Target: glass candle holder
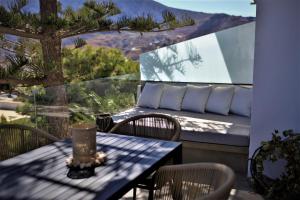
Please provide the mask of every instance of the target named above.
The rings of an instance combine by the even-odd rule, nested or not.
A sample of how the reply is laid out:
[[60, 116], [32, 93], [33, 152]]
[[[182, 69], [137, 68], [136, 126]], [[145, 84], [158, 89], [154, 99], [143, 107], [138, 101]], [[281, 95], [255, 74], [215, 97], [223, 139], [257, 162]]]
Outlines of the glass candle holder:
[[71, 131], [73, 147], [73, 162], [75, 165], [86, 164], [92, 164], [93, 160], [95, 160], [96, 150], [96, 134], [97, 128], [95, 124], [77, 124], [73, 126], [72, 125]]

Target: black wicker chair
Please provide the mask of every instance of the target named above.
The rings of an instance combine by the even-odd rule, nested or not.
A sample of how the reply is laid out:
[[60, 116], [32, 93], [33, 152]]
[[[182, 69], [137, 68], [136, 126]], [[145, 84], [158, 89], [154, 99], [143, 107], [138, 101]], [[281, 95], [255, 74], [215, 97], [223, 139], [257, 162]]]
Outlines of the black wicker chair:
[[[129, 135], [141, 137], [152, 138], [158, 139], [165, 140], [177, 141], [180, 137], [181, 127], [178, 121], [172, 117], [162, 114], [153, 113], [149, 114], [139, 115], [128, 118], [121, 122], [115, 125], [109, 132], [114, 133]], [[153, 199], [153, 195], [154, 185], [153, 175], [152, 175], [137, 185], [137, 187], [149, 190], [149, 199]], [[133, 195], [133, 199], [136, 199], [136, 188], [134, 188]]]
[[15, 124], [0, 124], [0, 160], [4, 160], [18, 155], [40, 147], [54, 142], [59, 139], [39, 129], [33, 128], [28, 126]]

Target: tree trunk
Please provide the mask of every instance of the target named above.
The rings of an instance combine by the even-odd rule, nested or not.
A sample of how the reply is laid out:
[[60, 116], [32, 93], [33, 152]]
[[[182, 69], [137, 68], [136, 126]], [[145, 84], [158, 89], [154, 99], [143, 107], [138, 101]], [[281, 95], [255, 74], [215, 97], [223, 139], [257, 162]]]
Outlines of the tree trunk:
[[66, 113], [68, 113], [67, 102], [67, 96], [66, 89], [64, 85], [64, 80], [62, 66], [61, 39], [56, 37], [55, 34], [56, 31], [53, 26], [46, 25], [50, 16], [51, 20], [57, 18], [57, 0], [40, 0], [40, 9], [41, 19], [44, 25], [42, 28], [42, 30], [44, 37], [40, 41], [42, 46], [42, 50], [44, 62], [44, 67], [46, 68], [47, 74], [45, 83], [46, 89], [46, 94], [51, 97], [51, 101], [50, 110], [46, 114], [47, 122], [49, 125], [48, 132], [56, 136], [61, 137], [66, 137], [68, 134], [68, 130], [69, 120], [67, 116], [66, 118]]
[[49, 38], [41, 40], [41, 41], [44, 63], [44, 67], [46, 67], [47, 71], [47, 76], [45, 81], [45, 85], [52, 94], [51, 95], [53, 99], [53, 105], [62, 106], [66, 105], [67, 103], [67, 98], [65, 89], [64, 85], [64, 81], [62, 65], [61, 60], [62, 60], [61, 47], [61, 40], [59, 39], [58, 39]]

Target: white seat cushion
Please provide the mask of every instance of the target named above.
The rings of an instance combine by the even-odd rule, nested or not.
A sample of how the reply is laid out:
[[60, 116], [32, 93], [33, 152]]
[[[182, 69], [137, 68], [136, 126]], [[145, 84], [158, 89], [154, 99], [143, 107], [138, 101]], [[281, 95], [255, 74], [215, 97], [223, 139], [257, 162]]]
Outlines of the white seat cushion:
[[189, 112], [181, 111], [174, 111], [162, 109], [153, 110], [155, 109], [137, 108], [133, 108], [115, 115], [113, 117], [114, 122], [117, 123], [127, 118], [132, 116], [150, 113], [160, 113], [168, 115], [173, 117], [179, 121], [182, 129], [180, 138], [181, 140], [197, 142], [219, 144], [239, 146], [249, 146], [250, 124], [250, 118], [236, 115], [230, 115], [226, 116], [209, 113], [205, 113], [205, 114]]
[[158, 84], [146, 83], [140, 96], [137, 105], [140, 107], [144, 107], [157, 109], [159, 107], [161, 96], [163, 92], [163, 89], [164, 85], [162, 84]]
[[251, 111], [252, 93], [252, 89], [248, 88], [236, 87], [231, 106], [230, 111], [232, 113], [244, 116], [250, 117], [251, 115]]
[[210, 94], [212, 87], [210, 86], [198, 86], [188, 85], [182, 103], [181, 109], [184, 110], [196, 112], [204, 113], [208, 98]]
[[213, 88], [208, 99], [208, 101], [206, 107], [206, 111], [224, 115], [228, 115], [230, 108], [232, 100], [234, 93], [234, 87], [230, 86], [226, 86], [222, 87], [217, 87]]
[[186, 87], [184, 86], [179, 86], [165, 85], [163, 91], [160, 102], [159, 108], [162, 108], [174, 110], [181, 110], [181, 106], [182, 100], [184, 96], [186, 89]]

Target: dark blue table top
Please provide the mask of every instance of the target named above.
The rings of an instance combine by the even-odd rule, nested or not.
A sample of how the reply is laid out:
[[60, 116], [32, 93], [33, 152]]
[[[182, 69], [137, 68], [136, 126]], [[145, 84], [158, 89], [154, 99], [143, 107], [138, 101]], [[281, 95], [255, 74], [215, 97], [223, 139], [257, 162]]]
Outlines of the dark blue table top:
[[72, 145], [71, 140], [66, 140], [57, 142], [4, 161], [0, 162], [0, 199], [97, 199], [116, 199], [121, 197], [134, 186], [137, 182], [151, 174], [155, 170], [166, 160], [173, 156], [178, 149], [181, 148], [181, 143], [129, 136], [113, 134], [97, 133], [97, 148], [107, 154], [107, 162], [102, 166], [95, 168], [95, 176], [85, 179], [74, 180], [67, 177], [66, 175], [68, 171], [65, 164], [65, 159], [72, 154]]

